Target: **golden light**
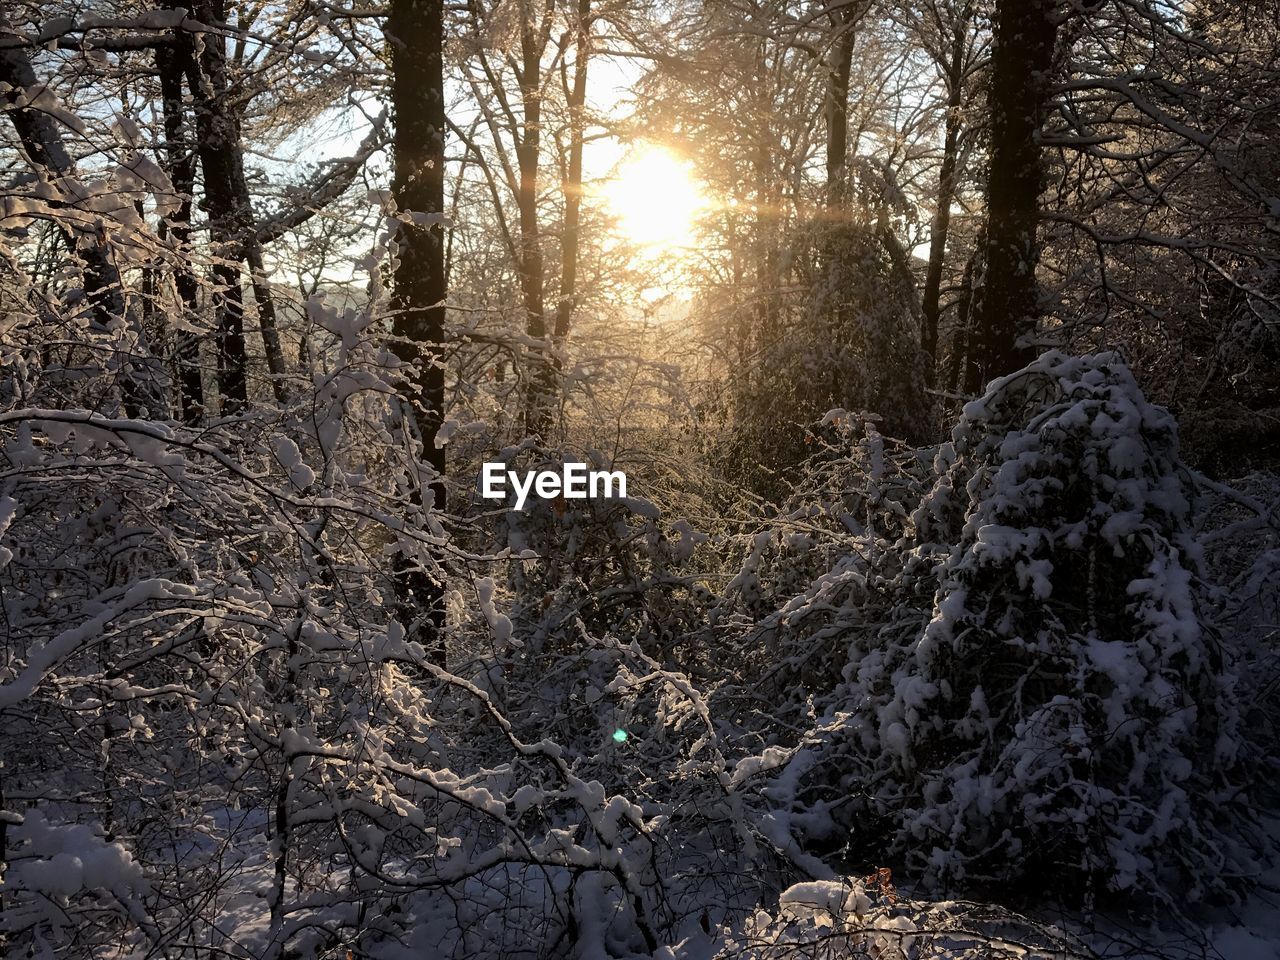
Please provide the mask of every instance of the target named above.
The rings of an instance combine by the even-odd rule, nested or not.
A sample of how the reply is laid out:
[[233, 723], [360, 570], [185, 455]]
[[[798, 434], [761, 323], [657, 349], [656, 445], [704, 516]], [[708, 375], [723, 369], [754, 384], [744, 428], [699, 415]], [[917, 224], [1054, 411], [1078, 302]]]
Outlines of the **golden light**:
[[653, 252], [692, 244], [696, 216], [705, 205], [705, 199], [693, 176], [691, 164], [664, 148], [646, 145], [621, 164], [614, 178], [604, 185], [601, 192], [610, 210], [616, 218], [619, 231], [629, 242]]

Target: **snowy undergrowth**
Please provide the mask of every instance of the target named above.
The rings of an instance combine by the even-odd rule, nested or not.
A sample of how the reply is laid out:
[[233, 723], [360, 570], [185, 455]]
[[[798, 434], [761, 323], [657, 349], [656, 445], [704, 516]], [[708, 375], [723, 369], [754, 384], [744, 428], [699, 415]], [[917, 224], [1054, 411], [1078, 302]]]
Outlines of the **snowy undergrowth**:
[[[335, 337], [313, 392], [276, 416], [252, 415], [207, 431], [38, 403], [3, 410], [4, 597], [9, 647], [2, 676], [6, 872], [0, 930], [8, 951], [43, 956], [407, 957], [412, 956], [939, 957], [1072, 955], [1058, 934], [993, 908], [909, 899], [880, 884], [841, 881], [829, 858], [895, 863], [907, 882], [957, 888], [986, 879], [1135, 895], [1210, 897], [1251, 869], [1241, 844], [1249, 741], [1236, 691], [1234, 646], [1214, 634], [1222, 604], [1202, 590], [1203, 567], [1232, 567], [1248, 583], [1261, 567], [1200, 556], [1169, 419], [1147, 405], [1115, 359], [1047, 356], [970, 406], [936, 458], [895, 447], [855, 417], [836, 415], [832, 445], [790, 511], [749, 536], [710, 540], [640, 501], [529, 514], [490, 555], [461, 547], [447, 517], [404, 513], [414, 451], [389, 403], [392, 362], [360, 319], [315, 306]], [[393, 619], [391, 554], [450, 564], [454, 659], [442, 667]], [[10, 396], [41, 397], [39, 370]]]
[[[756, 640], [811, 657], [799, 672], [822, 705], [812, 731], [797, 741], [771, 788], [797, 833], [816, 843], [846, 844], [854, 857], [876, 851], [928, 886], [952, 890], [994, 885], [1091, 900], [1101, 894], [1178, 903], [1212, 900], [1248, 885], [1266, 851], [1254, 825], [1248, 788], [1257, 755], [1245, 723], [1239, 645], [1225, 641], [1209, 615], [1202, 547], [1194, 535], [1190, 476], [1179, 464], [1173, 418], [1147, 403], [1124, 364], [1112, 355], [1075, 358], [1049, 353], [966, 406], [949, 442], [938, 449], [930, 475], [920, 476], [917, 457], [907, 454], [895, 469], [869, 470], [860, 503], [878, 505], [882, 517], [866, 523], [850, 513], [827, 541], [841, 543], [839, 560], [757, 629]], [[835, 682], [814, 691], [813, 651]], [[858, 450], [862, 461], [880, 456], [878, 441]], [[831, 511], [847, 510], [848, 494]]]

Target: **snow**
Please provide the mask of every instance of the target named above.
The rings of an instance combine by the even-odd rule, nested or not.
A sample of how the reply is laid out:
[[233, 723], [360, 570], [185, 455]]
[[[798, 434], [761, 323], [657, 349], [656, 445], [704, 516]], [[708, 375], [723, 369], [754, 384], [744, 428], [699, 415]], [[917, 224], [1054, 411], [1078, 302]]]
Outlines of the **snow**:
[[813, 881], [793, 885], [780, 895], [779, 904], [784, 915], [801, 918], [824, 914], [852, 913], [860, 917], [870, 909], [871, 901], [866, 895], [861, 884], [844, 881]]
[[61, 897], [71, 897], [83, 889], [108, 891], [119, 900], [126, 901], [149, 888], [141, 870], [121, 843], [107, 843], [85, 824], [52, 824], [38, 808], [25, 813], [20, 825], [11, 831], [15, 846], [5, 885]]
[[34, 693], [50, 671], [83, 644], [98, 638], [106, 627], [126, 613], [152, 601], [183, 599], [196, 595], [193, 588], [158, 578], [140, 581], [130, 586], [121, 599], [104, 607], [100, 612], [74, 627], [64, 630], [47, 643], [30, 649], [24, 666], [14, 679], [0, 685], [0, 709], [5, 709], [16, 705]]
[[12, 550], [4, 546], [2, 539], [17, 513], [19, 503], [14, 498], [6, 496], [0, 496], [0, 570], [9, 563], [13, 556]]
[[283, 435], [276, 438], [274, 453], [277, 461], [286, 472], [292, 485], [299, 489], [305, 489], [315, 482], [316, 477], [314, 471], [303, 460], [301, 452], [292, 439]]

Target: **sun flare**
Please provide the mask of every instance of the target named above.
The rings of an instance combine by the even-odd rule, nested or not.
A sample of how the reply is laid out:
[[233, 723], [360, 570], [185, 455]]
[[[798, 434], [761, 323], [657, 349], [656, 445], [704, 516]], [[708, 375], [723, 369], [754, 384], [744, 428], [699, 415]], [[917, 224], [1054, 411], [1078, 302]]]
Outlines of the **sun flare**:
[[694, 227], [698, 213], [705, 205], [705, 199], [693, 175], [690, 163], [663, 147], [645, 146], [621, 163], [614, 177], [604, 186], [602, 193], [610, 211], [616, 217], [619, 233], [634, 245], [652, 250], [687, 246], [692, 243]]

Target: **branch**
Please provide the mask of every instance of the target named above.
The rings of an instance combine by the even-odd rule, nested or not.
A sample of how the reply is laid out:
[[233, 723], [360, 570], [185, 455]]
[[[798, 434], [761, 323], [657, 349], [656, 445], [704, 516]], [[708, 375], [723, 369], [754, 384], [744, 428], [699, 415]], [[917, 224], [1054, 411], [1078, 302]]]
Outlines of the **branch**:
[[296, 190], [309, 198], [306, 203], [287, 212], [278, 214], [257, 225], [252, 234], [253, 243], [265, 246], [306, 222], [348, 190], [368, 159], [384, 145], [387, 111], [385, 107], [373, 122], [370, 130], [353, 156], [329, 162], [324, 173]]

